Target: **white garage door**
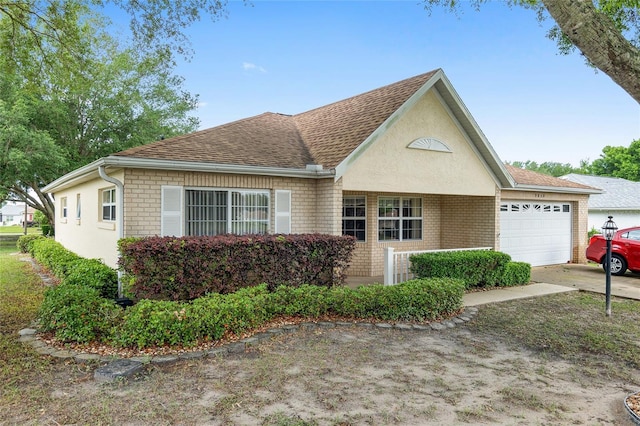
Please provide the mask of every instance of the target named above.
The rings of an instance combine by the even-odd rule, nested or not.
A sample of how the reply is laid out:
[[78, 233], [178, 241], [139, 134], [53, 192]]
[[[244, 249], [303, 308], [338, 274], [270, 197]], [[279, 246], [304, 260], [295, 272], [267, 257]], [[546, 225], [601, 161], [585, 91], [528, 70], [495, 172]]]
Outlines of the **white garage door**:
[[545, 203], [525, 201], [509, 201], [503, 200], [500, 209], [500, 251], [508, 253], [514, 261], [528, 262], [533, 266], [547, 265], [565, 263], [571, 259], [571, 249], [572, 245], [571, 232], [571, 206], [567, 203]]

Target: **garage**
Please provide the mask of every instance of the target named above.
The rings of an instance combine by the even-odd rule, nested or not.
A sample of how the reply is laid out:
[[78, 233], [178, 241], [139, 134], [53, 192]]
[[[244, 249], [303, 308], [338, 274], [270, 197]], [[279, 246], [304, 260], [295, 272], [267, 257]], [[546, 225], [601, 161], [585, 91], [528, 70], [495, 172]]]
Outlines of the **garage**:
[[502, 200], [500, 207], [500, 251], [508, 253], [514, 261], [520, 261], [529, 263], [533, 266], [567, 263], [571, 260], [572, 238], [571, 203], [544, 203], [532, 201], [514, 201]]

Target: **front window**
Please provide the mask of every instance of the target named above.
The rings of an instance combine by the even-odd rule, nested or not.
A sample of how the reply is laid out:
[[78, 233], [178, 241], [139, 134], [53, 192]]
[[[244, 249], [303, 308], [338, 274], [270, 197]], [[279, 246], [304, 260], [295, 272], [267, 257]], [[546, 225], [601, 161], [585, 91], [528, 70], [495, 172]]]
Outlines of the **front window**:
[[342, 235], [350, 235], [355, 237], [357, 241], [366, 241], [366, 198], [363, 196], [349, 196], [343, 198], [342, 231]]
[[102, 221], [116, 221], [116, 191], [114, 187], [110, 189], [106, 189], [102, 191], [101, 217]]
[[191, 236], [214, 235], [229, 233], [241, 235], [248, 234], [264, 234], [268, 232], [269, 222], [269, 191], [219, 190], [186, 190], [186, 234]]
[[393, 241], [418, 240], [422, 238], [422, 199], [417, 197], [380, 197], [378, 205], [378, 232], [380, 241]]
[[61, 218], [67, 218], [68, 212], [68, 208], [67, 197], [62, 197], [61, 200]]

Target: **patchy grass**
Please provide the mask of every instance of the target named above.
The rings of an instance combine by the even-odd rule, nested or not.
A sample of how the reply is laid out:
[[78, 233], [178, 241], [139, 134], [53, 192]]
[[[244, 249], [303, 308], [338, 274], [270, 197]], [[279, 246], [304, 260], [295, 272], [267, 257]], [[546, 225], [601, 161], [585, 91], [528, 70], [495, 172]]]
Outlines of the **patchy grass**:
[[18, 341], [17, 331], [32, 323], [44, 290], [29, 264], [20, 261], [13, 248], [0, 251], [0, 424], [242, 424], [289, 426], [391, 424], [592, 424], [595, 418], [603, 424], [624, 424], [626, 413], [619, 417], [609, 407], [618, 406], [626, 391], [640, 385], [640, 302], [613, 299], [613, 317], [604, 316], [604, 297], [576, 292], [482, 306], [473, 322], [438, 332], [410, 332], [346, 326], [333, 329], [320, 328], [276, 336], [250, 352], [180, 362], [170, 366], [148, 366], [143, 373], [127, 381], [103, 384], [93, 381], [94, 364], [57, 361], [39, 355]]
[[15, 248], [0, 248], [0, 402], [0, 407], [12, 405], [33, 397], [37, 398], [38, 392], [25, 392], [33, 382], [37, 382], [38, 378], [47, 367], [49, 363], [45, 358], [39, 356], [35, 351], [19, 342], [17, 332], [21, 329], [29, 326], [36, 317], [37, 310], [42, 300], [44, 289], [41, 281], [37, 275], [33, 272], [30, 264], [19, 260]]
[[623, 378], [628, 370], [640, 368], [640, 302], [613, 298], [612, 303], [612, 317], [605, 317], [605, 296], [584, 292], [572, 292], [568, 293], [488, 305], [481, 309], [481, 313], [469, 328], [477, 332], [496, 336], [514, 346], [523, 346], [547, 356], [558, 357], [575, 363], [589, 369], [595, 368], [600, 374], [604, 373]]

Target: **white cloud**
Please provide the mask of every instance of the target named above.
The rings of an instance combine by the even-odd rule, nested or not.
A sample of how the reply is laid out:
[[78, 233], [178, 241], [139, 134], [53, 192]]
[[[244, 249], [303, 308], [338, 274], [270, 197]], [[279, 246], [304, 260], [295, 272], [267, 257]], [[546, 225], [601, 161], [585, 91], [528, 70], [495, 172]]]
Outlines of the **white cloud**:
[[203, 108], [207, 106], [208, 105], [207, 102], [201, 102], [203, 101], [196, 103], [196, 108]]
[[243, 62], [242, 66], [245, 71], [257, 71], [263, 73], [267, 73], [266, 69], [253, 63], [247, 62]]

